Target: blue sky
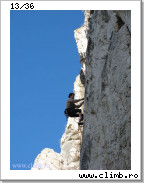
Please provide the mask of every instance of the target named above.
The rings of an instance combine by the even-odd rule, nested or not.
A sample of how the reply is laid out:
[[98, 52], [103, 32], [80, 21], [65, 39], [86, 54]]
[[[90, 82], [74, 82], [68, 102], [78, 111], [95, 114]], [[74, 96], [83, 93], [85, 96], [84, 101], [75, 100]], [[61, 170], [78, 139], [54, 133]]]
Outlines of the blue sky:
[[67, 122], [64, 115], [64, 111], [68, 94], [73, 91], [73, 84], [77, 75], [79, 74], [81, 66], [79, 62], [79, 58], [75, 39], [74, 38], [74, 30], [80, 27], [84, 21], [84, 15], [82, 11], [74, 10], [75, 11], [57, 10], [22, 11], [16, 11], [10, 11], [10, 164], [11, 162], [10, 168], [16, 170], [25, 169], [30, 169], [28, 166], [33, 163], [37, 155], [45, 148], [50, 148], [59, 153], [60, 151], [60, 140], [65, 130], [65, 126]]

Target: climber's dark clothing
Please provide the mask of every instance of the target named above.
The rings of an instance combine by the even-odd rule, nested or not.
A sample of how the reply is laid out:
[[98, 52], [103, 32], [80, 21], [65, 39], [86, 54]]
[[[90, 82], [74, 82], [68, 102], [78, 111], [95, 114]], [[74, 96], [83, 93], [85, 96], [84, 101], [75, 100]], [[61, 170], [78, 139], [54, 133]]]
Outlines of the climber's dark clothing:
[[81, 109], [78, 109], [68, 108], [67, 111], [68, 116], [73, 117], [79, 117], [79, 114], [77, 113], [81, 113]]
[[[68, 108], [67, 110], [66, 108], [64, 112], [68, 119], [69, 116], [70, 117], [79, 117], [79, 114], [77, 113], [81, 113], [81, 109]], [[81, 114], [82, 116], [82, 121], [83, 119], [83, 114]]]

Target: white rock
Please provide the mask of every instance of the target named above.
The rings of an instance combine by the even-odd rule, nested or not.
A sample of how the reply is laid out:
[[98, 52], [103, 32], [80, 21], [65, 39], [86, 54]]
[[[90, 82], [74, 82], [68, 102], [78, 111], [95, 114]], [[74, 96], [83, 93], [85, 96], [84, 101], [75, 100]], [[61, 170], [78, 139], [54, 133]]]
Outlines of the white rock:
[[[61, 139], [61, 153], [59, 154], [55, 152], [52, 149], [46, 148], [43, 150], [41, 152], [37, 157], [35, 160], [33, 167], [31, 170], [78, 170], [80, 167], [80, 151], [82, 135], [82, 127], [79, 127], [77, 123], [78, 123], [78, 119], [76, 118], [68, 118], [68, 120], [67, 124], [65, 128], [65, 131]], [[80, 76], [78, 75], [74, 84], [74, 90], [75, 96], [77, 99], [85, 97], [84, 96], [84, 87], [82, 83], [81, 84]], [[81, 108], [83, 112], [83, 107], [81, 107]]]
[[[87, 25], [86, 39], [88, 39], [87, 49], [86, 53], [82, 53], [82, 45], [78, 49], [81, 55], [84, 55], [85, 73], [85, 95], [84, 116], [85, 116], [83, 132], [82, 145], [80, 157], [80, 165], [81, 169], [96, 170], [116, 170], [120, 169], [125, 170], [131, 169], [131, 97], [131, 25], [131, 11], [92, 11], [85, 11], [86, 15], [91, 18], [86, 18], [88, 27]], [[80, 43], [85, 45], [85, 41], [78, 41]]]
[[76, 170], [80, 169], [89, 170], [126, 170], [131, 169], [131, 109], [130, 111], [131, 103], [131, 20], [130, 22], [131, 15], [130, 11], [89, 11], [91, 10], [85, 11], [85, 18], [84, 25], [74, 31], [74, 36], [76, 40], [80, 60], [82, 67], [80, 73], [76, 78], [74, 85], [74, 92], [77, 99], [85, 97], [84, 107], [80, 107], [84, 113], [84, 128], [77, 126], [78, 118], [69, 118], [63, 135], [61, 139], [61, 153], [59, 154], [50, 149], [46, 148], [37, 156], [32, 170], [49, 170], [53, 169], [60, 170]]

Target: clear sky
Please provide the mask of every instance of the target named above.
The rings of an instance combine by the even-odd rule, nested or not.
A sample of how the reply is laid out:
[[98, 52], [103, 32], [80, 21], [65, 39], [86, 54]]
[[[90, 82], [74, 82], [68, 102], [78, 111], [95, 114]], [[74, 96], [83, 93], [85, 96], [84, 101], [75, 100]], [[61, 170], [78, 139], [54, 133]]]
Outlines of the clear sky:
[[60, 151], [60, 140], [65, 130], [65, 127], [67, 123], [66, 118], [64, 115], [64, 111], [68, 94], [73, 91], [74, 82], [77, 75], [79, 74], [81, 66], [79, 62], [79, 57], [76, 44], [74, 37], [74, 30], [80, 27], [84, 21], [84, 12], [76, 10], [72, 11], [63, 10], [54, 11], [56, 10], [24, 11], [10, 11], [10, 161], [11, 163], [10, 168], [16, 170], [25, 169], [31, 169], [30, 164], [33, 164], [36, 157], [44, 148], [50, 148], [59, 153]]

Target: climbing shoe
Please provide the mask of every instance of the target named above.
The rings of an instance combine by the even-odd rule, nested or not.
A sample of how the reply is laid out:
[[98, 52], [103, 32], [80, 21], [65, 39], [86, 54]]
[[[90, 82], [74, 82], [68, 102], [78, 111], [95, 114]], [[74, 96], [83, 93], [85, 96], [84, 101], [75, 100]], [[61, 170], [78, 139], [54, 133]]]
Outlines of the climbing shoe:
[[78, 124], [79, 126], [84, 124], [82, 123], [84, 122], [79, 122]]

